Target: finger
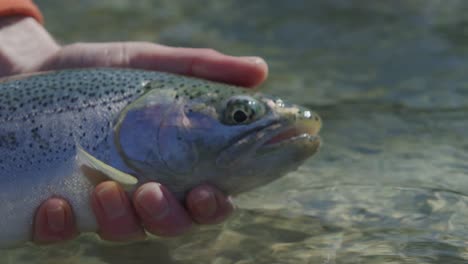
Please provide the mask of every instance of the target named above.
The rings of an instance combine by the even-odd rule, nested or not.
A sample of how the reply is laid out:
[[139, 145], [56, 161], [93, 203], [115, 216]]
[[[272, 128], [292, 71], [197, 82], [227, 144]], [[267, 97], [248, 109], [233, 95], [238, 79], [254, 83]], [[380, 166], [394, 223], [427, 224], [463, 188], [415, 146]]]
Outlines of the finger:
[[97, 184], [92, 196], [91, 204], [99, 226], [99, 230], [98, 233], [102, 239], [112, 241], [123, 241], [136, 240], [144, 238], [145, 234], [142, 228], [139, 224], [138, 219], [125, 192], [123, 190], [117, 183], [109, 181]]
[[37, 67], [37, 64], [42, 62], [60, 50], [60, 47], [46, 30], [33, 18], [25, 16], [14, 16], [8, 17], [2, 16], [0, 26], [0, 76], [5, 76], [30, 72], [32, 68]]
[[146, 183], [137, 190], [134, 194], [134, 206], [146, 230], [155, 235], [162, 236], [174, 236], [179, 235], [189, 230], [192, 225], [192, 221], [184, 208], [166, 188], [157, 183]]
[[73, 239], [78, 233], [75, 225], [74, 218], [70, 205], [64, 200], [57, 198], [51, 198], [43, 203], [38, 209], [35, 216], [33, 231], [33, 239], [36, 243], [45, 244], [53, 243]]
[[122, 67], [169, 72], [198, 77], [221, 82], [248, 87], [256, 86], [263, 82], [266, 78], [268, 73], [268, 67], [264, 60], [258, 57], [239, 57], [229, 56], [210, 49], [182, 48], [170, 47], [151, 43], [141, 42], [123, 42], [119, 43], [85, 43], [73, 44], [65, 47], [42, 66], [42, 70], [84, 67]]
[[214, 224], [219, 223], [226, 219], [234, 210], [234, 206], [230, 198], [225, 196], [218, 190], [208, 185], [203, 185], [193, 189], [187, 196], [186, 203], [188, 209], [192, 217], [197, 223], [202, 224]]

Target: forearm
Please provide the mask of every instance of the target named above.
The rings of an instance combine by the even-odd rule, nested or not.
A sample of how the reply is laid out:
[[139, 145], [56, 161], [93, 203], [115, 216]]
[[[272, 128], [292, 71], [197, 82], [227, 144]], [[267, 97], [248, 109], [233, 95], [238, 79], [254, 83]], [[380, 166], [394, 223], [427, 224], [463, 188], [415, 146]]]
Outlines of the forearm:
[[6, 17], [0, 17], [0, 77], [10, 75], [27, 72], [37, 67], [30, 62], [42, 62], [60, 49], [60, 47], [52, 37], [34, 18], [21, 16], [8, 16]]

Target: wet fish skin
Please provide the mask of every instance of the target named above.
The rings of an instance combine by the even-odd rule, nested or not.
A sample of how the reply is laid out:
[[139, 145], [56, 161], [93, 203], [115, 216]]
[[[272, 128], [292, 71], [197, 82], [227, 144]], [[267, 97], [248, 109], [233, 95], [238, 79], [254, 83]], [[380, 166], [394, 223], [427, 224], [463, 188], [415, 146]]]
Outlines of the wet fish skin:
[[[140, 184], [150, 181], [161, 182], [182, 199], [186, 191], [203, 182], [213, 184], [229, 194], [236, 194], [267, 183], [294, 169], [317, 151], [320, 141], [317, 135], [321, 125], [320, 117], [307, 109], [285, 103], [279, 99], [232, 86], [165, 73], [123, 69], [84, 69], [44, 73], [0, 82], [0, 189], [0, 247], [8, 247], [30, 239], [33, 216], [36, 209], [44, 200], [52, 196], [63, 197], [71, 203], [80, 232], [96, 231], [97, 226], [89, 205], [90, 192], [102, 175], [112, 178], [115, 173], [105, 173], [112, 169], [130, 178], [135, 177], [138, 183], [127, 186], [130, 191]], [[235, 123], [234, 113], [240, 113], [238, 119], [248, 118], [241, 124]], [[282, 140], [289, 136], [294, 136], [294, 140]]]

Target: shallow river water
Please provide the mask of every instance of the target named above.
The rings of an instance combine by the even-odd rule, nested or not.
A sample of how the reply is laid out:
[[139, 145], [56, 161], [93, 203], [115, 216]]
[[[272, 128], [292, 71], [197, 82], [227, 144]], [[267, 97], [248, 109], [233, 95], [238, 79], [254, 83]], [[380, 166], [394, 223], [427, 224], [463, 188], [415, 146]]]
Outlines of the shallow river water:
[[1, 252], [1, 263], [212, 263], [220, 264], [243, 263], [468, 263], [468, 110], [468, 2], [460, 0], [404, 0], [386, 1], [364, 0], [265, 0], [247, 1], [225, 0], [182, 1], [162, 0], [101, 0], [61, 1], [43, 0], [38, 2], [45, 14], [47, 28], [63, 43], [83, 41], [138, 40], [152, 41], [175, 46], [210, 47], [233, 55], [261, 55], [270, 64], [270, 77], [262, 89], [316, 110], [324, 120], [322, 151], [297, 171], [269, 185], [235, 198], [239, 208], [231, 219], [220, 226], [201, 228], [184, 237], [173, 239], [157, 239], [126, 245], [99, 242], [92, 236], [85, 236], [75, 241], [52, 247], [30, 247]]

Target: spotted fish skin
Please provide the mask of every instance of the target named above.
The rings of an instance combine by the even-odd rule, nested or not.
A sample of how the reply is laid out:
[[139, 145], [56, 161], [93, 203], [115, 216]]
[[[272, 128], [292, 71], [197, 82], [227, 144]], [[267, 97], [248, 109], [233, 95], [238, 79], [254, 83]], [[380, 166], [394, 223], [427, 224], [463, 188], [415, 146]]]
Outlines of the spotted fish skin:
[[[80, 69], [45, 73], [0, 81], [0, 204], [0, 248], [13, 246], [30, 239], [35, 210], [46, 199], [53, 196], [65, 198], [72, 206], [79, 230], [85, 232], [98, 230], [89, 203], [90, 194], [96, 183], [84, 172], [78, 150], [82, 149], [101, 162], [137, 178], [139, 184], [149, 181], [158, 181], [165, 185], [180, 198], [192, 187], [205, 182], [212, 184], [229, 194], [239, 193], [267, 183], [296, 168], [308, 157], [316, 152], [320, 143], [316, 136], [320, 128], [321, 122], [317, 115], [301, 107], [285, 104], [279, 99], [265, 96], [232, 86], [165, 73], [124, 69]], [[293, 140], [272, 144], [297, 130], [303, 131], [305, 126], [307, 134], [298, 134]], [[244, 114], [236, 115], [228, 113], [242, 109]], [[237, 125], [232, 122], [243, 121]]]
[[56, 196], [69, 200], [78, 219], [79, 229], [84, 231], [95, 230], [96, 224], [90, 211], [88, 198], [91, 185], [87, 180], [75, 173], [74, 168], [77, 142], [91, 153], [104, 160], [109, 160], [111, 153], [112, 120], [126, 105], [144, 92], [144, 80], [170, 81], [171, 76], [155, 72], [106, 70], [77, 70], [72, 73], [66, 71], [34, 76], [0, 83], [0, 119], [2, 124], [0, 128], [0, 191], [0, 247], [16, 242], [21, 242], [29, 239], [35, 210], [47, 197]]

